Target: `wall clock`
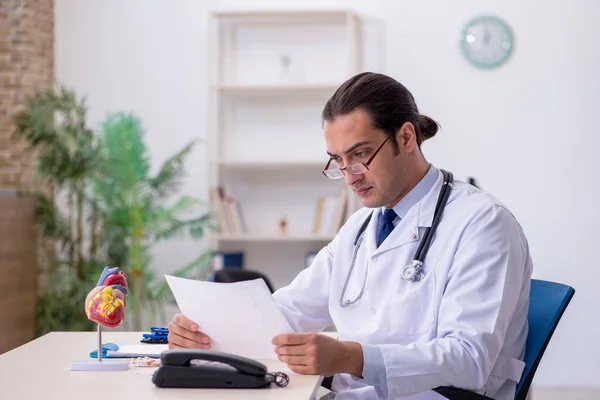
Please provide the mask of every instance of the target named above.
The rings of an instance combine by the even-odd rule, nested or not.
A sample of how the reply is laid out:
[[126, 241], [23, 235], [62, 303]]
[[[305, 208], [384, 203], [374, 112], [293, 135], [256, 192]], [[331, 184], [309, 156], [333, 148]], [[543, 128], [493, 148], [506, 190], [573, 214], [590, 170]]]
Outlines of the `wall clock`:
[[513, 49], [513, 36], [510, 28], [504, 21], [495, 16], [488, 15], [474, 18], [467, 23], [461, 31], [460, 40], [460, 46], [463, 54], [468, 61], [477, 67], [487, 69], [497, 67], [503, 64], [509, 57]]

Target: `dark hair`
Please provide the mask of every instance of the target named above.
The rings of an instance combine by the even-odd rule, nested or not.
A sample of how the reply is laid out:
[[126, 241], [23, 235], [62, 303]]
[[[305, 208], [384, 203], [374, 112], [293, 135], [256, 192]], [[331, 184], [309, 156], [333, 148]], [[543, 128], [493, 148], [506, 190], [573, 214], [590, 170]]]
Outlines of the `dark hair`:
[[338, 116], [347, 114], [359, 108], [364, 110], [371, 118], [375, 127], [390, 134], [396, 151], [399, 149], [395, 133], [408, 121], [414, 125], [417, 143], [419, 147], [423, 141], [435, 136], [439, 128], [438, 123], [429, 117], [420, 114], [413, 96], [407, 88], [397, 81], [390, 77], [382, 74], [370, 72], [366, 72], [355, 75], [342, 84], [327, 102], [322, 112], [322, 121], [330, 121]]

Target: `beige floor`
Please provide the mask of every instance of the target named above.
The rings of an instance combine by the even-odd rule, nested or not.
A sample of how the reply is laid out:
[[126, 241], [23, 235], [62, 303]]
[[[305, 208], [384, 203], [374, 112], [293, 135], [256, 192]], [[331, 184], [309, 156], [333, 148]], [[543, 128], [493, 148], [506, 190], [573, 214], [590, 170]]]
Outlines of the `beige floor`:
[[588, 389], [576, 388], [536, 388], [532, 387], [527, 400], [600, 400], [600, 389], [592, 388]]

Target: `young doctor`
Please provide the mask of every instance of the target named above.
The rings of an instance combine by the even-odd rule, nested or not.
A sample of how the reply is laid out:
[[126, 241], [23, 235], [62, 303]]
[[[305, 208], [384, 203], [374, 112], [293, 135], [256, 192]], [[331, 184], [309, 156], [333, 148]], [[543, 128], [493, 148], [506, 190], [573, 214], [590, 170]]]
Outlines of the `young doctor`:
[[[324, 130], [329, 160], [323, 174], [332, 179], [343, 178], [366, 207], [353, 214], [332, 241], [318, 253], [312, 265], [300, 273], [291, 284], [277, 291], [274, 298], [296, 333], [274, 337], [273, 342], [278, 357], [297, 373], [333, 376], [331, 397], [338, 399], [440, 399], [444, 397], [431, 390], [440, 386], [452, 386], [469, 389], [496, 399], [512, 400], [524, 366], [523, 359], [527, 331], [527, 314], [532, 263], [525, 236], [514, 216], [496, 199], [471, 185], [453, 179], [451, 174], [428, 163], [420, 150], [422, 142], [437, 134], [438, 124], [428, 117], [420, 115], [412, 95], [402, 84], [382, 74], [361, 73], [346, 81], [327, 102], [323, 110]], [[182, 315], [177, 315], [169, 325], [170, 348], [189, 347], [210, 348], [210, 339]], [[316, 333], [333, 324], [338, 332], [338, 340]]]

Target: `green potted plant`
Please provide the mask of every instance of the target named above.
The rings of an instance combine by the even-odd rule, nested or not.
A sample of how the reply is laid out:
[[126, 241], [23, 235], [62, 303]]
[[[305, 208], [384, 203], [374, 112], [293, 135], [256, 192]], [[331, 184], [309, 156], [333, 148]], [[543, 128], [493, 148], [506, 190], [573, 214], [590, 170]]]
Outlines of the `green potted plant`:
[[[100, 271], [107, 265], [120, 267], [127, 275], [131, 292], [126, 305], [135, 330], [142, 330], [142, 313], [146, 305], [156, 314], [169, 299], [169, 291], [165, 280], [149, 267], [151, 246], [159, 241], [185, 234], [197, 239], [202, 238], [206, 229], [213, 229], [212, 214], [206, 211], [194, 217], [185, 218], [184, 214], [203, 204], [199, 200], [184, 196], [176, 197], [184, 170], [184, 161], [194, 146], [193, 141], [166, 161], [155, 175], [150, 174], [150, 158], [145, 145], [140, 121], [130, 114], [110, 114], [97, 134], [87, 127], [85, 101], [63, 86], [39, 91], [29, 99], [26, 108], [15, 117], [16, 127], [14, 136], [25, 140], [29, 149], [37, 153], [37, 171], [48, 190], [23, 194], [37, 198], [37, 220], [40, 236], [50, 243], [40, 268], [44, 285], [38, 300], [37, 335], [52, 331], [87, 330], [93, 327], [85, 315], [83, 302], [88, 291], [94, 287]], [[179, 276], [189, 276], [190, 272], [201, 278], [209, 266], [210, 251], [206, 250], [190, 263], [172, 273]]]
[[[204, 204], [195, 198], [177, 195], [184, 170], [184, 161], [191, 151], [195, 142], [191, 142], [163, 163], [156, 174], [152, 175], [149, 155], [143, 139], [144, 133], [139, 119], [128, 113], [111, 114], [103, 123], [99, 137], [98, 167], [91, 178], [90, 197], [93, 198], [102, 221], [103, 242], [107, 243], [107, 253], [114, 266], [118, 266], [126, 273], [131, 291], [127, 304], [127, 313], [131, 316], [134, 330], [142, 330], [142, 307], [145, 303], [154, 311], [167, 300], [168, 288], [163, 277], [158, 278], [150, 266], [150, 247], [159, 241], [186, 235], [198, 240], [204, 236], [206, 229], [213, 229], [212, 212], [202, 212], [192, 217], [185, 217]], [[175, 271], [174, 275], [183, 276], [194, 270], [204, 272], [208, 271], [211, 251], [204, 251], [193, 261]]]
[[[93, 133], [86, 125], [86, 102], [77, 98], [74, 92], [63, 87], [41, 89], [28, 99], [26, 107], [15, 116], [15, 138], [23, 139], [29, 150], [34, 151], [37, 157], [37, 176], [41, 178], [42, 190], [19, 194], [34, 197], [37, 201], [36, 218], [41, 240], [40, 257], [44, 264], [39, 267], [41, 276], [41, 294], [37, 302], [36, 331], [38, 335], [54, 330], [83, 330], [91, 327], [83, 310], [83, 301], [85, 297], [86, 283], [94, 279], [87, 271], [98, 266], [96, 218], [92, 201], [85, 196], [85, 189], [88, 176], [95, 167], [97, 143]], [[85, 236], [90, 237], [89, 245], [84, 240]], [[62, 206], [57, 206], [57, 199], [63, 202]]]

